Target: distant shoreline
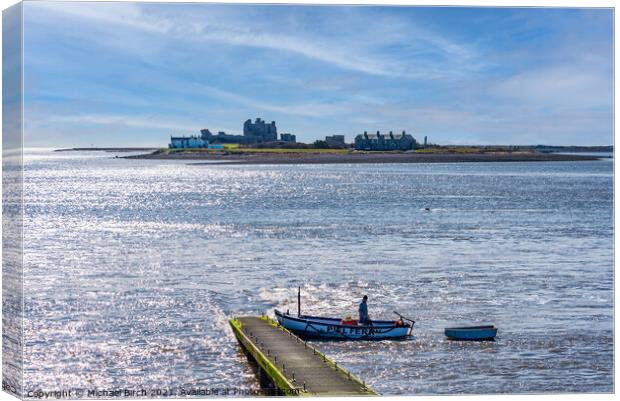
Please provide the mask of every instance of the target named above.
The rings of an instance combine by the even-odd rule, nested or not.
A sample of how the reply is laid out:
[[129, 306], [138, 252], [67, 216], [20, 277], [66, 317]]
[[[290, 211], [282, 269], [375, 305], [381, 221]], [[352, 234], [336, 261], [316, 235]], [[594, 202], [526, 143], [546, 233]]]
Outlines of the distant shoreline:
[[93, 151], [116, 152], [126, 152], [147, 151], [154, 151], [158, 148], [150, 147], [124, 147], [112, 148], [108, 147], [96, 148], [92, 147], [90, 148], [69, 148], [57, 149], [53, 151], [56, 152], [80, 151]]
[[217, 152], [187, 152], [159, 153], [155, 152], [150, 154], [123, 156], [127, 159], [181, 160], [194, 161], [205, 161], [205, 163], [193, 163], [197, 165], [246, 165], [269, 164], [366, 164], [389, 163], [452, 163], [475, 162], [530, 162], [553, 161], [589, 161], [601, 159], [600, 157], [589, 155], [569, 155], [550, 153], [520, 152], [457, 153], [374, 152], [346, 153], [318, 153], [305, 152], [269, 153], [255, 152], [239, 153]]

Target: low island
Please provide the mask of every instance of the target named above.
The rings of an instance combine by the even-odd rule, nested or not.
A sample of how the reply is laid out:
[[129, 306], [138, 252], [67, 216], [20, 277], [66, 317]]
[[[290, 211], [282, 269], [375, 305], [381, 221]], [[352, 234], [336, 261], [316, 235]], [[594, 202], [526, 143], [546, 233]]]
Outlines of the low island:
[[532, 146], [486, 145], [468, 146], [458, 145], [441, 145], [430, 143], [426, 135], [421, 142], [405, 131], [397, 132], [391, 131], [382, 133], [378, 131], [374, 133], [366, 131], [357, 135], [352, 143], [345, 141], [345, 135], [340, 134], [328, 135], [311, 143], [298, 142], [295, 133], [278, 133], [275, 121], [268, 122], [260, 118], [243, 121], [243, 135], [237, 135], [218, 130], [216, 134], [207, 128], [201, 129], [200, 133], [187, 136], [171, 135], [168, 147], [156, 149], [142, 148], [76, 148], [72, 150], [93, 150], [123, 152], [132, 152], [132, 154], [121, 156], [126, 159], [148, 159], [201, 161], [205, 164], [327, 164], [392, 163], [439, 163], [462, 162], [506, 162], [571, 161], [594, 160], [613, 153], [613, 146], [550, 146], [540, 145]]
[[361, 151], [350, 149], [283, 148], [259, 148], [227, 147], [223, 149], [174, 149], [162, 148], [146, 154], [123, 156], [128, 159], [149, 159], [203, 161], [207, 164], [340, 164], [367, 163], [438, 163], [461, 162], [516, 162], [549, 161], [580, 161], [601, 159], [600, 155], [546, 152], [537, 150], [532, 147], [513, 149], [508, 148], [471, 146], [472, 147], [439, 147], [407, 151]]

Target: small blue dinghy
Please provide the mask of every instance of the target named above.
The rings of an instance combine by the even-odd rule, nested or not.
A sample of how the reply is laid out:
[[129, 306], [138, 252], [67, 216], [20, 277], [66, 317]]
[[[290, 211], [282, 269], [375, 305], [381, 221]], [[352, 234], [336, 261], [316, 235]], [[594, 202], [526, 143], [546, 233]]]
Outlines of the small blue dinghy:
[[446, 336], [450, 339], [454, 340], [469, 341], [492, 341], [496, 336], [498, 329], [492, 325], [486, 326], [459, 327], [455, 328], [445, 328], [444, 332]]

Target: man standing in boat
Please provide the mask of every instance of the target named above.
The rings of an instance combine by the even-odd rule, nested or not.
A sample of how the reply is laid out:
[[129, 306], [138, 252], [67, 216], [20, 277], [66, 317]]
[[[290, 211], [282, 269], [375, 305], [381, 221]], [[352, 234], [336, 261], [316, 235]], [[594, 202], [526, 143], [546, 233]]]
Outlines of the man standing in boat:
[[370, 319], [369, 319], [367, 302], [368, 298], [365, 294], [359, 306], [359, 324], [366, 325], [372, 325], [372, 323]]

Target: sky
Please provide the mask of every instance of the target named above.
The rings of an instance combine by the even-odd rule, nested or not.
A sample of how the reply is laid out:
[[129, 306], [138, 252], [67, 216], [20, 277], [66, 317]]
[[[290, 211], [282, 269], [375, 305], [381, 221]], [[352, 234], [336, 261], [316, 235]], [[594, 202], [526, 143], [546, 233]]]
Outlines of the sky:
[[24, 7], [24, 113], [26, 146], [69, 147], [96, 146], [167, 146], [170, 136], [199, 134], [201, 128], [241, 135], [244, 120], [258, 118], [277, 122], [278, 132], [296, 133], [298, 141], [309, 142], [335, 134], [344, 134], [348, 142], [364, 131], [403, 131], [436, 144], [575, 145], [609, 145], [613, 143], [613, 13], [611, 9], [527, 8], [475, 8], [368, 6], [224, 5], [207, 4], [25, 2]]

